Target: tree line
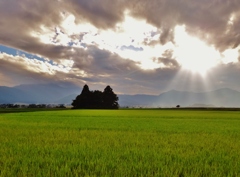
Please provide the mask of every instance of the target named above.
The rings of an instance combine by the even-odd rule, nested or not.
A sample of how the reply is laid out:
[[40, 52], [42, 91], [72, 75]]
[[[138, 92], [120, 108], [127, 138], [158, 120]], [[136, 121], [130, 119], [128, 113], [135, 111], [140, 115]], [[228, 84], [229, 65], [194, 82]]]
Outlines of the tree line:
[[76, 98], [72, 103], [73, 109], [117, 109], [119, 108], [118, 99], [117, 95], [113, 92], [113, 89], [109, 86], [106, 87], [103, 92], [98, 90], [92, 91], [90, 91], [88, 85], [84, 85], [83, 89], [80, 95], [79, 94]]
[[64, 104], [60, 104], [56, 105], [52, 104], [53, 105], [49, 104], [48, 105], [46, 104], [31, 104], [27, 105], [13, 104], [0, 104], [0, 108], [66, 108]]

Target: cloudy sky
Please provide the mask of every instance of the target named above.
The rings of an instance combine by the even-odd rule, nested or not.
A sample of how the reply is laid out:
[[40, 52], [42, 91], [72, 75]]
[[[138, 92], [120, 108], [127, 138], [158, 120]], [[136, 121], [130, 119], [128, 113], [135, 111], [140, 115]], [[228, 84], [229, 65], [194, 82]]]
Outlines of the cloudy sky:
[[240, 91], [240, 0], [234, 0], [110, 0], [0, 0], [0, 85], [11, 86], [22, 84], [31, 84], [55, 82], [72, 82], [82, 87], [86, 82], [92, 89], [103, 90], [106, 85], [111, 85], [116, 93], [131, 93], [159, 94], [164, 91], [174, 89], [178, 90], [207, 91], [227, 87]]

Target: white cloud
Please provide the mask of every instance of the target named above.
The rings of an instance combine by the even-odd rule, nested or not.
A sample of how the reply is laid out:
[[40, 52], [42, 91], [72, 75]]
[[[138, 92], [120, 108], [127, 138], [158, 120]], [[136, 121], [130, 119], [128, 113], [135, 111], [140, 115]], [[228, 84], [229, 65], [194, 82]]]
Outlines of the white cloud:
[[[0, 53], [0, 62], [2, 62], [4, 61], [10, 64], [15, 65], [26, 70], [37, 73], [45, 73], [51, 75], [55, 75], [57, 71], [58, 72], [68, 73], [71, 69], [71, 66], [74, 64], [71, 62], [69, 63], [65, 61], [66, 62], [65, 64], [67, 65], [53, 65], [51, 64], [47, 61], [42, 61], [35, 59], [30, 59], [25, 56], [15, 56], [4, 53]], [[16, 69], [18, 69], [17, 67]]]

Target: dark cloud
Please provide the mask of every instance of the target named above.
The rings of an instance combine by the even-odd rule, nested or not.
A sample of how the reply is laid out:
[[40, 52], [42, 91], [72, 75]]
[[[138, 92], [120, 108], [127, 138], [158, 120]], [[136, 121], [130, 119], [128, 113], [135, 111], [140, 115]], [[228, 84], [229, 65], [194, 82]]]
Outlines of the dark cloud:
[[100, 49], [94, 46], [88, 46], [88, 50], [84, 52], [86, 57], [82, 57], [74, 58], [74, 64], [73, 68], [77, 68], [81, 69], [90, 74], [96, 75], [105, 75], [109, 76], [125, 74], [136, 70], [140, 70], [140, 68], [136, 65], [140, 64], [131, 60], [124, 59], [117, 55], [106, 50]]
[[[23, 83], [28, 84], [34, 84], [41, 83], [52, 82], [55, 80], [57, 80], [56, 76], [52, 76], [46, 73], [40, 73], [35, 71], [31, 69], [28, 69], [27, 66], [20, 61], [21, 62], [15, 62], [11, 60], [13, 58], [10, 56], [4, 56], [5, 60], [0, 59], [0, 77], [1, 75], [0, 79], [3, 85], [8, 85], [13, 86], [23, 84]], [[5, 83], [4, 81], [5, 79]]]
[[124, 18], [124, 11], [126, 8], [126, 4], [125, 6], [124, 0], [113, 0], [115, 1], [109, 0], [102, 0], [98, 1], [92, 0], [69, 0], [71, 1], [66, 0], [64, 1], [63, 2], [64, 6], [68, 8], [67, 10], [72, 13], [77, 17], [75, 22], [81, 22], [81, 20], [84, 20], [89, 21], [96, 26], [103, 29], [108, 28], [114, 28], [116, 23], [123, 20]]
[[0, 2], [0, 37], [0, 43], [4, 45], [8, 46], [25, 51], [31, 53], [38, 54], [42, 56], [55, 59], [54, 55], [57, 55], [56, 58], [60, 55], [58, 51], [66, 52], [60, 49], [62, 47], [56, 46], [43, 44], [38, 38], [32, 36], [31, 32], [39, 33], [39, 34], [43, 33], [41, 26], [54, 29], [55, 25], [60, 24], [61, 20], [60, 15], [60, 7], [58, 1], [45, 1], [47, 0], [39, 1], [35, 1], [21, 0], [17, 1], [9, 0], [4, 0]]
[[[163, 32], [160, 38], [160, 42], [164, 43], [168, 40], [172, 39], [172, 33], [169, 32], [177, 25], [185, 25], [188, 32], [189, 32], [193, 35], [197, 35], [208, 42], [215, 45], [219, 50], [223, 50], [229, 48], [236, 48], [239, 44], [239, 23], [240, 17], [239, 12], [240, 6], [240, 2], [235, 0], [230, 1], [216, 0], [205, 1], [187, 0], [167, 0], [169, 1], [161, 0], [157, 0], [143, 1], [136, 0], [130, 2], [137, 5], [135, 7], [133, 4], [131, 12], [135, 16], [140, 17], [145, 19], [149, 22], [153, 24], [163, 30]], [[229, 21], [232, 16], [234, 16], [234, 20], [230, 26]]]
[[172, 29], [163, 29], [162, 33], [161, 34], [159, 39], [161, 44], [164, 45], [168, 42], [174, 42], [174, 30]]
[[164, 66], [172, 68], [173, 67], [179, 67], [179, 63], [174, 59], [164, 58], [158, 58], [158, 63], [160, 63], [164, 64]]

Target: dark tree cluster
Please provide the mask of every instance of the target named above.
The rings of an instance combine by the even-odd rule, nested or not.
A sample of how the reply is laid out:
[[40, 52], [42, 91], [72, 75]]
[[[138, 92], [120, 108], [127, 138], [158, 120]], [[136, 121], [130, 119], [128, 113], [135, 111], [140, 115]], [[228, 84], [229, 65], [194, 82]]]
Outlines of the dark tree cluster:
[[80, 95], [79, 94], [76, 98], [72, 103], [73, 109], [117, 109], [119, 108], [118, 99], [117, 95], [113, 92], [112, 88], [109, 86], [106, 87], [103, 92], [97, 90], [93, 91], [90, 91], [88, 85], [85, 85]]
[[1, 103], [0, 108], [20, 108], [22, 106], [15, 104], [2, 104]]
[[23, 105], [13, 104], [0, 104], [0, 108], [66, 108], [63, 104], [55, 105], [38, 104], [36, 104]]

